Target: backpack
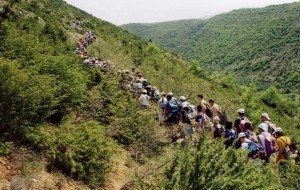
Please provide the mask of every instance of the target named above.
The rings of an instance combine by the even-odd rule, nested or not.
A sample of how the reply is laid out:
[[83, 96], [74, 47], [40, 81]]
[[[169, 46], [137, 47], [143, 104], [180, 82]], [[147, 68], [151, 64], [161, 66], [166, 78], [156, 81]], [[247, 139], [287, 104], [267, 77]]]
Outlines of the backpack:
[[273, 134], [275, 125], [271, 123], [266, 123], [268, 126], [268, 132], [271, 134]]
[[210, 109], [206, 106], [206, 115], [210, 118], [214, 117], [213, 116], [213, 115]]
[[224, 125], [225, 125], [225, 124], [228, 120], [226, 113], [224, 113], [226, 112], [222, 113], [219, 115], [220, 121], [219, 119], [219, 124]]
[[183, 112], [191, 119], [193, 119], [197, 116], [197, 112], [194, 105], [191, 104], [187, 104], [186, 106], [182, 108]]
[[168, 108], [168, 113], [174, 115], [178, 115], [179, 109], [179, 107], [176, 100], [174, 99], [170, 100], [167, 104]]
[[142, 84], [143, 88], [145, 88], [150, 84], [146, 81], [143, 81]]
[[266, 153], [262, 145], [257, 142], [253, 141], [247, 142], [248, 145], [247, 148], [250, 152], [249, 152], [248, 156], [252, 158], [260, 157], [258, 158], [263, 159], [266, 157]]
[[225, 137], [226, 139], [224, 143], [226, 146], [231, 146], [233, 143], [235, 139], [235, 134], [234, 130], [230, 129], [225, 129]]
[[246, 138], [251, 139], [252, 132], [248, 130], [247, 130], [244, 132], [246, 136]]
[[222, 127], [219, 128], [217, 127], [214, 128], [216, 129], [214, 133], [215, 133], [215, 138], [221, 138], [222, 136], [223, 131], [224, 133], [224, 128]]
[[265, 137], [265, 149], [266, 153], [268, 156], [272, 154], [273, 153], [277, 152], [278, 150], [277, 151], [276, 141], [274, 137]]

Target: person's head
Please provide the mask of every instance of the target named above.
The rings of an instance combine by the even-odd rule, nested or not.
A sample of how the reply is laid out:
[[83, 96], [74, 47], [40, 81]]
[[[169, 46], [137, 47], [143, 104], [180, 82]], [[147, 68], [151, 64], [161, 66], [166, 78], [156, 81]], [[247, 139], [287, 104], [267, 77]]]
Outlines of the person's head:
[[161, 92], [160, 95], [162, 97], [166, 97], [166, 93], [165, 92]]
[[295, 153], [297, 150], [297, 144], [295, 143], [293, 143], [289, 145], [289, 148], [292, 153]]
[[167, 96], [171, 96], [171, 99], [173, 97], [173, 93], [172, 92], [168, 92]]
[[210, 99], [209, 101], [209, 105], [212, 106], [214, 105], [214, 100]]
[[139, 80], [137, 80], [137, 83], [141, 83], [141, 81]]
[[142, 92], [143, 94], [147, 94], [147, 90], [143, 90]]
[[247, 130], [251, 130], [252, 126], [250, 122], [246, 122], [244, 125], [245, 129]]
[[215, 118], [213, 121], [213, 125], [216, 127], [220, 126], [219, 125], [220, 119], [219, 118]]
[[200, 105], [198, 105], [197, 108], [196, 108], [198, 113], [200, 113], [202, 110], [202, 106]]
[[186, 101], [186, 98], [184, 96], [180, 96], [179, 99], [180, 102], [182, 102]]
[[266, 113], [262, 113], [261, 118], [262, 123], [263, 122], [268, 121], [270, 121], [270, 118], [268, 114]]
[[244, 143], [246, 139], [246, 134], [243, 132], [242, 132], [238, 134], [238, 140], [240, 143]]
[[200, 101], [203, 100], [203, 96], [204, 95], [200, 94], [197, 96]]
[[172, 96], [168, 94], [166, 97], [169, 102], [172, 98]]
[[284, 132], [283, 132], [282, 128], [278, 127], [277, 128], [276, 127], [273, 133], [273, 134], [275, 138], [281, 138], [279, 137], [284, 136]]
[[245, 114], [245, 110], [241, 108], [242, 109], [238, 109], [238, 112], [237, 110], [239, 117], [243, 117]]
[[225, 124], [225, 129], [232, 129], [233, 123], [230, 121], [226, 121]]
[[268, 125], [265, 123], [261, 123], [258, 127], [260, 133], [263, 132], [267, 132], [268, 130]]

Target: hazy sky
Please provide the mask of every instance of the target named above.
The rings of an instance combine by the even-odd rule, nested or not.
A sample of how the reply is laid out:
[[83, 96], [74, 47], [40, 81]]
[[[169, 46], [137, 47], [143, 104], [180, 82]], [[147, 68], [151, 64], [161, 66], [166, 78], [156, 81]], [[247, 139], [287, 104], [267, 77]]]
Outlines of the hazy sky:
[[269, 5], [295, 2], [300, 0], [64, 0], [67, 2], [99, 18], [110, 22], [117, 25], [129, 23], [140, 23], [157, 22], [173, 20], [196, 18], [211, 16], [229, 11], [234, 9], [243, 8], [263, 7]]

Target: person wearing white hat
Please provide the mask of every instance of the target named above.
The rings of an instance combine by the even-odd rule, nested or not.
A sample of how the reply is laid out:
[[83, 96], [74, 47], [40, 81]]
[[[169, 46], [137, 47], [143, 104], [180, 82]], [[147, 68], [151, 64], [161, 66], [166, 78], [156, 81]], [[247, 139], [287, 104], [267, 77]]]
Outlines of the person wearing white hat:
[[181, 96], [177, 99], [179, 99], [178, 103], [180, 107], [179, 110], [180, 108], [180, 118], [179, 118], [182, 123], [186, 123], [189, 124], [191, 123], [191, 119], [196, 115], [196, 112], [195, 107], [188, 102], [185, 96]]
[[141, 108], [146, 109], [150, 108], [149, 107], [149, 102], [150, 98], [147, 94], [147, 90], [144, 89], [142, 92], [141, 97], [140, 95], [139, 101]]
[[267, 138], [271, 138], [272, 136], [268, 131], [268, 124], [264, 123], [260, 123], [262, 124], [259, 124], [258, 128], [259, 130], [258, 141], [262, 144], [264, 148], [266, 147], [265, 143], [265, 139]]
[[237, 110], [238, 114], [238, 116], [234, 123], [234, 128], [237, 134], [239, 134], [241, 132], [246, 132], [246, 128], [243, 126], [247, 123], [250, 123], [251, 125], [251, 126], [250, 130], [253, 131], [253, 129], [252, 122], [246, 117], [245, 116], [245, 110], [242, 108], [241, 108]]
[[241, 148], [244, 149], [248, 149], [248, 143], [252, 142], [250, 141], [252, 140], [247, 139], [246, 134], [243, 132], [242, 132], [238, 134], [238, 139], [237, 139], [241, 145]]
[[160, 124], [162, 125], [164, 121], [164, 109], [167, 102], [166, 93], [162, 92], [161, 91], [160, 96], [161, 97], [158, 101], [158, 119]]
[[279, 128], [275, 128], [274, 132], [275, 140], [276, 138], [276, 143], [278, 147], [278, 152], [276, 160], [276, 163], [280, 163], [285, 161], [289, 159], [289, 158], [287, 154], [289, 153], [285, 151], [285, 148], [291, 144], [291, 139], [287, 136], [285, 136], [285, 135], [282, 128], [278, 127]]
[[262, 113], [261, 118], [262, 123], [266, 123], [268, 126], [268, 131], [271, 135], [273, 133], [276, 127], [273, 123], [270, 122], [271, 119], [270, 118], [268, 114], [269, 113]]

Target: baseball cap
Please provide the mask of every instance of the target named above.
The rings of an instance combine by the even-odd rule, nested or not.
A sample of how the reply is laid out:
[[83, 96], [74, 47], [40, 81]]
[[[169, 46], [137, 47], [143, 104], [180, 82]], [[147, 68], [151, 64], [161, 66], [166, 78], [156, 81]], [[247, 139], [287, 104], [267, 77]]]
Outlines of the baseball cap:
[[238, 134], [238, 140], [243, 137], [246, 137], [246, 134], [243, 132], [242, 132]]

